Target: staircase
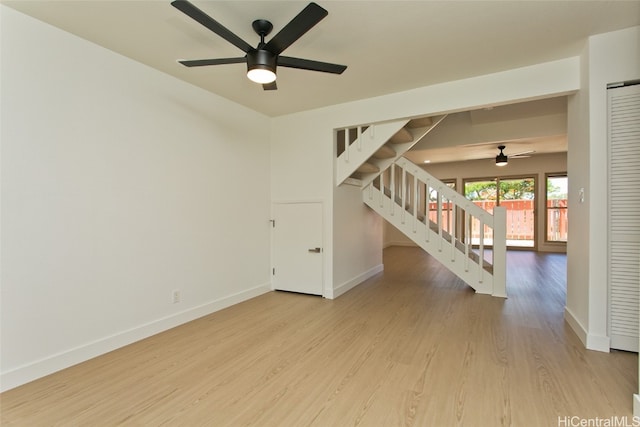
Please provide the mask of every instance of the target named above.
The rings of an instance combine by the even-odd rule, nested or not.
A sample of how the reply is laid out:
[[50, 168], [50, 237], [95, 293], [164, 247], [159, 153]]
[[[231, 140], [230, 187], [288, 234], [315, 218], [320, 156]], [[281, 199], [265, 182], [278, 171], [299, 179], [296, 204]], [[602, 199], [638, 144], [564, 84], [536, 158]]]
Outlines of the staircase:
[[337, 185], [344, 184], [357, 185], [363, 188], [363, 202], [393, 225], [479, 293], [506, 298], [506, 210], [497, 206], [492, 213], [485, 211], [407, 159], [401, 156], [440, 122], [444, 116], [433, 119], [405, 120], [339, 130], [337, 136], [343, 139], [343, 149], [338, 148], [336, 171]]
[[338, 130], [336, 134], [338, 145], [338, 154], [336, 162], [336, 186], [346, 183], [363, 187], [367, 185], [383, 170], [389, 166], [424, 137], [447, 116], [442, 116], [400, 120], [352, 127]]

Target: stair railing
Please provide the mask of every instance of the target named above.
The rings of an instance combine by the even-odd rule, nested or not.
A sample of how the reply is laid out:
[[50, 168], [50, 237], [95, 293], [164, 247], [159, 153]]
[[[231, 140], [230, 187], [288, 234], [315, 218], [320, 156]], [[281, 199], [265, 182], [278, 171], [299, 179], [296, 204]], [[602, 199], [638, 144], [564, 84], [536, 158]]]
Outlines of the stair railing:
[[[420, 233], [428, 244], [431, 239], [437, 239], [438, 252], [450, 251], [448, 256], [453, 262], [463, 253], [463, 269], [468, 272], [472, 264], [476, 265], [478, 273], [477, 282], [481, 284], [485, 282], [485, 275], [490, 274], [492, 281], [491, 295], [506, 297], [506, 212], [504, 208], [494, 207], [493, 214], [481, 208], [421, 168], [405, 158], [400, 158], [376, 178], [368, 187], [369, 196], [372, 200], [375, 187], [378, 199], [377, 204], [381, 208], [385, 208], [390, 216], [400, 215], [400, 221], [403, 225], [410, 221], [410, 232], [416, 233], [419, 227], [426, 229]], [[475, 233], [479, 238], [472, 238]]]
[[360, 125], [336, 130], [336, 163], [335, 167], [336, 175], [336, 185], [340, 185], [360, 166], [364, 163], [383, 145], [397, 132], [410, 121], [407, 119]]

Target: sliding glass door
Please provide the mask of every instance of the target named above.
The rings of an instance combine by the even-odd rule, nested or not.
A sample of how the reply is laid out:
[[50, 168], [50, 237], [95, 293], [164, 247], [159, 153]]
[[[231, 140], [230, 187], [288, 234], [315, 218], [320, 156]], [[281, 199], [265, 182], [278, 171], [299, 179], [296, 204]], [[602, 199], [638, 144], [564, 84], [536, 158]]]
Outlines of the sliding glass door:
[[[464, 180], [464, 191], [465, 197], [492, 214], [494, 206], [500, 206], [506, 208], [507, 214], [507, 246], [511, 248], [536, 248], [535, 231], [535, 177], [518, 177], [516, 178], [472, 179]], [[473, 244], [479, 244], [480, 233], [479, 224], [472, 224], [470, 232]], [[492, 237], [486, 229], [484, 245], [492, 245]]]

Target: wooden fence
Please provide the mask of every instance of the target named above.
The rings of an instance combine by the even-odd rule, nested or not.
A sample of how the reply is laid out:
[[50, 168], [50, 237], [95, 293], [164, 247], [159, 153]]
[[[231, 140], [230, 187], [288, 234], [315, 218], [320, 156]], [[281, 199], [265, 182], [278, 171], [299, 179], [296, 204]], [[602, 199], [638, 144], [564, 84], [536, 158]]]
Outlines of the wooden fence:
[[[506, 208], [506, 220], [507, 240], [515, 241], [534, 240], [535, 220], [534, 212], [535, 204], [534, 200], [502, 200], [500, 205]], [[547, 219], [547, 241], [566, 241], [568, 228], [567, 211], [567, 199], [548, 200]], [[442, 222], [445, 226], [445, 231], [449, 231], [453, 218], [450, 203], [442, 203]], [[491, 213], [496, 205], [496, 201], [474, 201], [473, 203]], [[429, 218], [435, 222], [437, 215], [437, 203], [429, 203]], [[472, 224], [471, 236], [474, 241], [480, 237], [480, 231], [477, 224]], [[491, 239], [490, 230], [485, 230], [485, 237]]]

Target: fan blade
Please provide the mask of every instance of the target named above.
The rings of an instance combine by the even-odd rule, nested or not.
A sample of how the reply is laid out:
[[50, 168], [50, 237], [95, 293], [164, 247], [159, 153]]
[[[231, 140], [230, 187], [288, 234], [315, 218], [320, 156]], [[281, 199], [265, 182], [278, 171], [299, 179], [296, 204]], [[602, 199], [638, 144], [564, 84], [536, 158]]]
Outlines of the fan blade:
[[254, 48], [246, 42], [198, 8], [186, 0], [175, 0], [170, 4], [201, 24], [240, 49], [246, 53]]
[[304, 59], [283, 56], [279, 56], [277, 60], [278, 66], [301, 69], [315, 71], [325, 72], [329, 73], [340, 74], [346, 70], [348, 66]]
[[511, 154], [509, 157], [529, 157], [528, 155], [535, 153], [535, 150], [527, 150], [529, 151], [518, 152], [520, 153]]
[[239, 57], [237, 58], [229, 58], [211, 59], [189, 60], [178, 60], [179, 63], [187, 67], [193, 67], [215, 65], [231, 64], [240, 63], [246, 63], [246, 57]]
[[275, 81], [274, 82], [265, 84], [263, 84], [263, 88], [265, 91], [268, 90], [277, 90], [277, 85]]
[[308, 31], [320, 21], [328, 15], [328, 11], [313, 2], [308, 5], [267, 43], [264, 48], [277, 56]]

